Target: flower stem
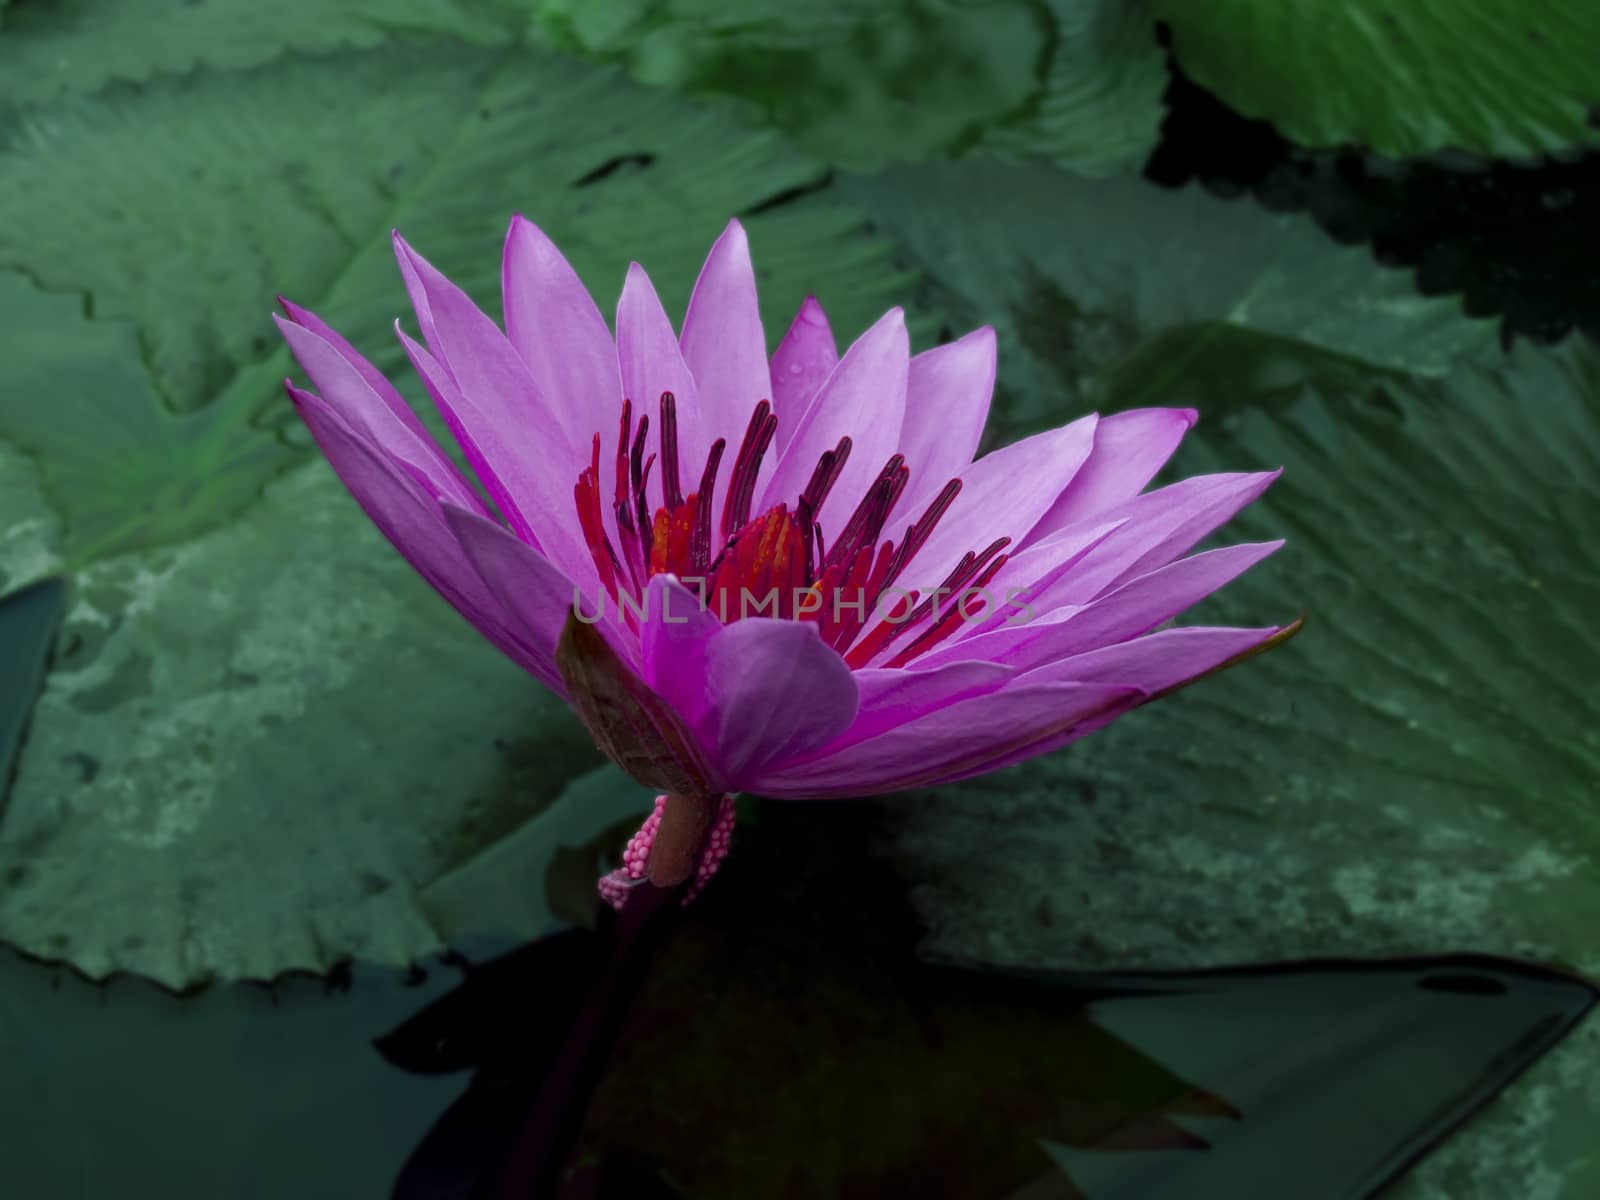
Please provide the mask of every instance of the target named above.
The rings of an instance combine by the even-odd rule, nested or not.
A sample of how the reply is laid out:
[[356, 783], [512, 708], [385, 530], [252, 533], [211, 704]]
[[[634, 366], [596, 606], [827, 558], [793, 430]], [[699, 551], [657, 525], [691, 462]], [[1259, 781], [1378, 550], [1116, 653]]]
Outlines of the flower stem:
[[717, 794], [706, 796], [678, 794], [667, 794], [660, 821], [650, 853], [647, 878], [658, 888], [672, 888], [688, 880], [693, 873], [709, 832], [713, 815], [721, 796]]
[[580, 1137], [592, 1095], [603, 1077], [630, 1006], [647, 973], [649, 960], [667, 931], [684, 887], [692, 878], [721, 796], [670, 794], [664, 806], [660, 827], [650, 853], [647, 878], [631, 887], [619, 912], [602, 906], [598, 935], [607, 940], [587, 996], [488, 1195], [498, 1200], [552, 1200], [559, 1195], [566, 1166]]

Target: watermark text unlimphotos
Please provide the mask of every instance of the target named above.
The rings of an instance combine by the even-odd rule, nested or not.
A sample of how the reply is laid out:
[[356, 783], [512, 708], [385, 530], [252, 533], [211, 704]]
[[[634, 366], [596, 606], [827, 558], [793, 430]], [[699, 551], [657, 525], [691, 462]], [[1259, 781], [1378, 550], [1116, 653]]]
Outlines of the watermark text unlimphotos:
[[[924, 591], [890, 586], [882, 589], [870, 603], [866, 589], [839, 588], [826, 595], [816, 587], [793, 588], [788, 606], [783, 606], [784, 589], [771, 589], [758, 593], [741, 586], [736, 597], [723, 588], [714, 596], [707, 596], [704, 578], [680, 577], [679, 581], [695, 591], [699, 612], [714, 611], [720, 622], [759, 616], [776, 617], [781, 611], [798, 618], [823, 615], [836, 622], [850, 614], [864, 623], [869, 616], [895, 624], [906, 622], [931, 600], [934, 618], [941, 619], [953, 609], [963, 622], [986, 618], [1003, 611], [1007, 626], [1031, 622], [1035, 613], [1025, 598], [1030, 588], [1008, 587], [1003, 598], [987, 587], [973, 586], [957, 589], [938, 587]], [[652, 620], [650, 591], [640, 598], [620, 590], [616, 598], [617, 615], [643, 621]], [[691, 620], [690, 606], [669, 591], [662, 591], [659, 620], [670, 625]], [[580, 621], [593, 625], [607, 616], [607, 596], [603, 591], [590, 612], [585, 610], [590, 601], [575, 587], [573, 610]]]

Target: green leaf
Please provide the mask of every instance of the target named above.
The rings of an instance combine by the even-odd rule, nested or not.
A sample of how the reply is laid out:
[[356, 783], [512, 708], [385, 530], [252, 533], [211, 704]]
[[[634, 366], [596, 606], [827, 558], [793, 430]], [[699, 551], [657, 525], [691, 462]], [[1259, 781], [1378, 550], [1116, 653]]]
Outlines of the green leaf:
[[148, 0], [135, 4], [115, 0], [50, 0], [27, 4], [4, 16], [5, 39], [0, 42], [0, 108], [93, 92], [115, 82], [144, 83], [160, 75], [184, 74], [198, 67], [233, 69], [260, 66], [293, 51], [319, 53], [380, 46], [389, 33], [444, 33], [490, 45], [508, 40], [507, 29], [483, 0], [279, 0], [270, 6], [246, 0]]
[[[841, 179], [839, 191], [903, 239], [912, 258], [932, 279], [923, 302], [945, 315], [950, 330], [987, 322], [996, 326], [1001, 346], [1001, 395], [990, 433], [1012, 434], [1108, 405], [1106, 374], [1146, 357], [1150, 376], [1147, 403], [1164, 403], [1164, 390], [1186, 370], [1182, 356], [1153, 350], [1155, 335], [1208, 325], [1199, 347], [1239, 330], [1268, 334], [1290, 353], [1301, 343], [1328, 350], [1351, 365], [1439, 375], [1460, 360], [1494, 353], [1493, 324], [1463, 320], [1458, 300], [1419, 297], [1407, 272], [1379, 270], [1367, 249], [1337, 247], [1303, 220], [1217, 199], [1197, 188], [1170, 193], [1137, 179], [1081, 180], [1041, 166], [952, 163], [905, 167]], [[1271, 357], [1246, 365], [1271, 368]]]
[[[903, 228], [938, 284], [971, 299], [958, 313], [1002, 324], [1001, 377], [1015, 424], [1029, 425], [1053, 408], [1194, 405], [1203, 414], [1173, 473], [1284, 467], [1284, 478], [1225, 532], [1227, 542], [1286, 536], [1286, 550], [1183, 619], [1190, 624], [1268, 624], [1310, 609], [1308, 628], [1290, 644], [1133, 715], [1061, 753], [909, 803], [901, 847], [935, 930], [930, 950], [987, 960], [1108, 967], [1185, 966], [1315, 955], [1482, 951], [1527, 955], [1600, 970], [1600, 701], [1600, 645], [1592, 621], [1600, 605], [1600, 352], [1579, 345], [1555, 354], [1489, 351], [1483, 329], [1405, 291], [1404, 278], [1249, 205], [1228, 206], [1197, 193], [997, 175], [981, 185], [944, 168], [887, 175], [847, 189], [885, 222]], [[1553, 1124], [1531, 1151], [1497, 1154], [1451, 1195], [1514, 1193], [1528, 1163], [1554, 1166], [1600, 1114], [1589, 1084], [1599, 1050], [1592, 1023], [1528, 1085]], [[1031, 198], [986, 221], [978, 209], [1000, 191]], [[1568, 1175], [1573, 1196], [1594, 1190], [1586, 1167]], [[1507, 1149], [1518, 1136], [1509, 1124], [1484, 1135]]]
[[1168, 79], [1164, 55], [1154, 36], [1154, 22], [1145, 0], [1046, 0], [1056, 28], [1043, 75], [1043, 87], [1027, 115], [989, 129], [976, 147], [1012, 159], [1047, 159], [1078, 174], [1099, 177], [1137, 170], [1159, 141], [1165, 110], [1162, 102]]
[[37, 955], [68, 961], [92, 978], [127, 969], [177, 988], [216, 978], [269, 978], [290, 969], [325, 970], [348, 956], [400, 964], [441, 944], [417, 897], [420, 890], [526, 820], [599, 757], [561, 704], [486, 644], [423, 583], [364, 518], [327, 467], [318, 461], [273, 482], [249, 516], [178, 546], [102, 560], [79, 571], [56, 662], [46, 682], [0, 825], [0, 874], [12, 883], [0, 893], [0, 937]]
[[1525, 157], [1550, 154], [1600, 141], [1590, 110], [1600, 102], [1600, 8], [1587, 0], [1560, 0], [1536, 6], [1492, 0], [1444, 0], [1427, 4], [1395, 4], [1380, 0], [1353, 0], [1333, 7], [1319, 0], [1152, 0], [1153, 11], [1172, 28], [1172, 52], [1187, 73], [1245, 115], [1272, 121], [1287, 138], [1313, 148], [1354, 143], [1396, 158], [1453, 149], [1487, 157]]
[[76, 576], [60, 656], [44, 687], [0, 828], [0, 872], [18, 876], [0, 895], [0, 938], [98, 976], [129, 969], [174, 985], [326, 967], [350, 955], [401, 963], [440, 944], [418, 893], [526, 821], [598, 757], [572, 716], [449, 611], [370, 525], [320, 459], [275, 475], [294, 460], [279, 437], [284, 357], [266, 318], [276, 291], [317, 309], [386, 367], [396, 362], [389, 322], [407, 303], [387, 242], [393, 224], [493, 310], [507, 216], [519, 208], [545, 226], [607, 305], [633, 256], [646, 262], [670, 306], [681, 311], [705, 251], [730, 215], [746, 212], [773, 340], [809, 290], [835, 298], [840, 336], [852, 336], [906, 289], [886, 243], [863, 235], [860, 215], [817, 196], [780, 202], [821, 182], [825, 169], [725, 115], [633, 86], [613, 72], [521, 50], [496, 52], [440, 43], [279, 62], [255, 71], [169, 79], [36, 113], [0, 154], [0, 260], [21, 260], [47, 288], [86, 291], [91, 304], [0, 274], [0, 306], [17, 339], [7, 365], [30, 402], [0, 409], [1, 487], [58, 512], [65, 546], [52, 546], [49, 513], [31, 516], [32, 533], [7, 547], [7, 574], [24, 579], [64, 550]]
[[[239, 511], [293, 456], [252, 425], [293, 420], [280, 386], [291, 365], [268, 318], [277, 292], [321, 312], [385, 369], [404, 363], [389, 322], [406, 307], [388, 236], [393, 226], [496, 313], [500, 244], [509, 215], [518, 209], [545, 226], [606, 304], [633, 256], [643, 257], [670, 305], [681, 308], [705, 251], [727, 219], [821, 182], [823, 168], [786, 150], [774, 135], [740, 129], [719, 109], [693, 108], [628, 84], [614, 73], [523, 50], [495, 52], [442, 42], [287, 61], [244, 73], [203, 72], [35, 111], [0, 143], [0, 263], [21, 264], [46, 287], [87, 292], [93, 316], [130, 321], [148, 377], [141, 378], [125, 338], [107, 331], [82, 335], [92, 351], [83, 363], [67, 363], [79, 324], [34, 317], [40, 347], [13, 360], [39, 400], [0, 415], [0, 435], [48, 458], [45, 484], [65, 521], [75, 559], [192, 536]], [[887, 268], [885, 246], [860, 238], [857, 216], [827, 203], [800, 209], [778, 205], [748, 222], [761, 271], [768, 334], [779, 337], [806, 291], [833, 292], [843, 303], [840, 334], [854, 334], [890, 304], [904, 277]], [[872, 286], [827, 286], [846, 271]]]
[[[819, 158], [860, 166], [915, 160], [934, 152], [973, 143], [984, 129], [1018, 114], [1039, 90], [1047, 56], [1043, 15], [1034, 4], [1015, 0], [750, 0], [736, 5], [717, 0], [545, 0], [534, 17], [537, 37], [567, 50], [621, 63], [641, 81], [694, 93], [737, 96]], [[1047, 137], [1062, 119], [1051, 117], [1038, 136]]]
[[0, 271], [0, 320], [19, 349], [8, 360], [8, 389], [28, 402], [0, 407], [0, 436], [35, 463], [41, 495], [66, 522], [51, 550], [74, 566], [112, 552], [181, 539], [199, 522], [215, 519], [252, 504], [264, 484], [298, 456], [273, 433], [250, 427], [251, 398], [235, 392], [226, 402], [187, 412], [172, 412], [153, 395], [136, 334], [126, 321], [86, 321], [81, 297], [41, 293], [19, 274]]

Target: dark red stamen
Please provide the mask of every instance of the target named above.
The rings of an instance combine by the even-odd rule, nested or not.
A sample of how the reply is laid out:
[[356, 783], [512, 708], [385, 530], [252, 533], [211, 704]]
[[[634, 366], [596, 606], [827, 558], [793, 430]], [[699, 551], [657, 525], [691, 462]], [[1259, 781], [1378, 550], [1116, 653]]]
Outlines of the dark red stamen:
[[648, 576], [641, 576], [639, 564], [647, 558], [648, 551], [641, 545], [640, 538], [648, 533], [648, 527], [635, 527], [634, 506], [630, 503], [628, 450], [630, 441], [632, 408], [630, 400], [624, 399], [619, 428], [619, 435], [615, 457], [615, 478], [613, 506], [621, 549], [621, 562], [625, 564], [636, 595], [642, 588]]
[[813, 514], [819, 511], [846, 464], [853, 444], [848, 436], [841, 438], [835, 449], [823, 452], [813, 473], [801, 496], [801, 500], [807, 503]]
[[894, 454], [886, 463], [848, 521], [826, 558], [827, 563], [851, 561], [861, 545], [875, 543], [883, 525], [910, 476], [902, 455]]
[[[631, 496], [637, 516], [637, 527], [642, 536], [648, 534], [652, 527], [648, 503], [645, 493], [644, 453], [649, 424], [647, 415], [641, 415], [631, 452], [630, 461]], [[648, 575], [648, 553], [641, 559]]]
[[700, 486], [693, 538], [691, 542], [690, 566], [701, 578], [709, 571], [712, 563], [711, 528], [712, 501], [716, 475], [726, 444], [724, 439], [719, 438], [712, 444]]
[[771, 413], [771, 403], [763, 398], [756, 406], [736, 457], [722, 516], [721, 531], [725, 539], [748, 522], [761, 461], [775, 433], [778, 419]]
[[601, 580], [613, 601], [618, 597], [617, 580], [621, 572], [621, 566], [604, 528], [601, 508], [599, 482], [600, 434], [594, 435], [591, 466], [581, 473], [574, 490], [582, 530]]
[[663, 493], [665, 505], [670, 512], [685, 502], [681, 491], [679, 474], [676, 408], [675, 395], [667, 390], [660, 396], [660, 437]]

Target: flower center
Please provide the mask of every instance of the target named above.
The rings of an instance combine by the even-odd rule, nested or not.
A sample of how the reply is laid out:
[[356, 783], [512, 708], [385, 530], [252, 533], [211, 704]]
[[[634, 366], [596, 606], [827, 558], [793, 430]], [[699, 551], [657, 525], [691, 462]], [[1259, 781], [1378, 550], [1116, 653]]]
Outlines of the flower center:
[[981, 552], [968, 551], [939, 586], [924, 594], [895, 586], [962, 488], [959, 478], [948, 481], [898, 542], [879, 538], [911, 476], [902, 454], [891, 455], [833, 542], [827, 543], [816, 517], [842, 472], [853, 446], [848, 436], [822, 455], [792, 509], [783, 502], [752, 518], [750, 514], [760, 467], [778, 425], [767, 399], [756, 404], [738, 451], [715, 532], [713, 491], [726, 439], [713, 442], [697, 490], [685, 495], [680, 484], [675, 396], [665, 391], [660, 398], [658, 437], [663, 504], [651, 514], [645, 489], [658, 455], [645, 456], [650, 419], [643, 413], [634, 429], [632, 402], [624, 399], [614, 471], [613, 510], [620, 547], [613, 546], [603, 518], [600, 477], [600, 434], [594, 436], [591, 464], [580, 473], [574, 491], [580, 524], [604, 588], [634, 628], [649, 577], [669, 572], [699, 593], [702, 605], [725, 622], [755, 615], [817, 622], [822, 638], [858, 669], [909, 635], [915, 635], [883, 665], [899, 667], [946, 639], [971, 612], [969, 604], [1006, 561], [1010, 537], [998, 538]]

